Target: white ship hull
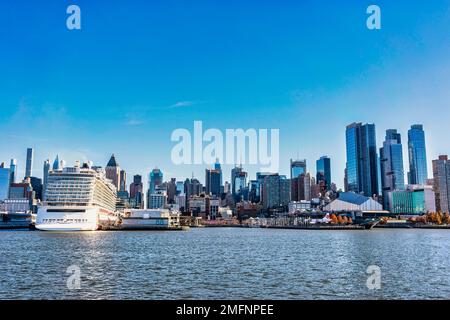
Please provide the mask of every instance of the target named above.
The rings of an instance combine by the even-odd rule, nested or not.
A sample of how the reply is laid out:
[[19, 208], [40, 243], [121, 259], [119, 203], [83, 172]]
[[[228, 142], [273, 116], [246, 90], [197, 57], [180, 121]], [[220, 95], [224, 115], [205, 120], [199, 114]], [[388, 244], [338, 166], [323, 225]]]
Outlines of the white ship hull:
[[36, 229], [44, 231], [94, 231], [112, 226], [117, 222], [117, 217], [113, 212], [109, 212], [98, 207], [80, 208], [52, 207], [43, 206], [38, 209], [36, 220]]

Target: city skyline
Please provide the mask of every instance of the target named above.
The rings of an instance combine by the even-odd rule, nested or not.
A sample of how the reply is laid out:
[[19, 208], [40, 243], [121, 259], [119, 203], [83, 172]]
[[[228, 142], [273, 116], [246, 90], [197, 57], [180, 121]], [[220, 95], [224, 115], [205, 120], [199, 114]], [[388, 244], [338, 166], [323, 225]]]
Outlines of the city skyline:
[[[433, 160], [450, 149], [444, 120], [450, 117], [448, 83], [450, 43], [446, 33], [435, 33], [436, 29], [445, 29], [450, 15], [446, 1], [436, 1], [431, 4], [378, 2], [383, 11], [383, 28], [373, 33], [365, 28], [366, 6], [355, 1], [340, 4], [327, 0], [319, 4], [303, 3], [269, 4], [256, 6], [254, 2], [213, 6], [201, 1], [193, 6], [138, 3], [125, 5], [134, 20], [123, 17], [123, 5], [111, 4], [104, 15], [96, 14], [105, 10], [101, 4], [81, 2], [83, 21], [81, 31], [68, 31], [64, 23], [66, 4], [50, 4], [43, 9], [36, 2], [6, 4], [0, 30], [9, 30], [3, 39], [7, 49], [0, 54], [5, 63], [0, 81], [0, 108], [3, 114], [0, 129], [6, 136], [0, 142], [0, 160], [7, 162], [12, 157], [18, 160], [18, 178], [24, 175], [25, 162], [24, 149], [32, 146], [35, 150], [33, 170], [41, 176], [41, 164], [48, 158], [52, 159], [58, 154], [69, 163], [79, 160], [89, 160], [104, 165], [114, 151], [129, 175], [142, 174], [147, 184], [147, 174], [155, 167], [164, 168], [165, 175], [178, 178], [204, 175], [205, 165], [176, 166], [170, 163], [171, 132], [179, 127], [191, 129], [195, 120], [202, 120], [207, 128], [280, 128], [280, 173], [289, 176], [289, 159], [306, 158], [310, 169], [316, 160], [326, 154], [333, 160], [332, 181], [342, 188], [345, 163], [345, 136], [340, 130], [351, 122], [376, 123], [377, 147], [381, 147], [386, 129], [397, 129], [405, 139], [412, 123], [423, 123], [427, 136], [427, 157]], [[257, 167], [245, 166], [249, 176], [255, 177]], [[183, 24], [183, 29], [172, 25], [168, 16]], [[222, 165], [223, 172], [230, 172], [232, 166]], [[427, 161], [428, 177], [432, 171], [431, 161]], [[409, 161], [403, 144], [404, 161]]]
[[[217, 158], [215, 165], [209, 166], [204, 164], [196, 166], [202, 166], [203, 170], [203, 175], [196, 176], [192, 170], [191, 176], [175, 176], [167, 174], [164, 168], [155, 166], [147, 172], [136, 172], [132, 169], [125, 168], [119, 165], [116, 159], [116, 155], [113, 151], [110, 155], [106, 164], [97, 163], [89, 159], [82, 159], [81, 162], [91, 162], [96, 166], [102, 167], [108, 172], [114, 172], [110, 177], [119, 192], [122, 188], [118, 186], [122, 184], [120, 180], [123, 175], [131, 177], [137, 175], [142, 176], [144, 185], [149, 186], [150, 182], [149, 177], [157, 171], [162, 172], [166, 180], [175, 179], [179, 181], [195, 177], [208, 189], [204, 173], [213, 172], [218, 169], [220, 170], [220, 185], [223, 186], [225, 182], [233, 184], [233, 170], [236, 168], [242, 168], [246, 175], [246, 183], [249, 185], [251, 181], [257, 176], [258, 171], [252, 176], [248, 169], [251, 165], [244, 165], [236, 163], [235, 167], [220, 163]], [[390, 190], [399, 189], [399, 185], [405, 186], [409, 184], [426, 184], [426, 179], [433, 179], [432, 174], [433, 170], [429, 170], [425, 180], [420, 183], [410, 183], [408, 178], [411, 161], [409, 154], [409, 136], [405, 147], [401, 142], [401, 133], [394, 129], [387, 129], [385, 132], [385, 141], [375, 141], [376, 145], [371, 148], [377, 153], [375, 154], [376, 167], [369, 170], [377, 171], [371, 175], [377, 176], [377, 191], [371, 194], [376, 194], [383, 195], [383, 164], [386, 160], [386, 155], [382, 155], [383, 148], [386, 148], [386, 143], [394, 139], [398, 139], [396, 149], [396, 153], [400, 152], [400, 158], [396, 162], [398, 167], [394, 170], [401, 171], [402, 178], [395, 187], [390, 187]], [[317, 159], [301, 159], [293, 158], [289, 159], [289, 171], [286, 173], [279, 171], [267, 173], [279, 174], [288, 177], [289, 179], [296, 178], [302, 173], [308, 173], [318, 181], [318, 174], [322, 169], [318, 167], [320, 161], [327, 159], [328, 163], [328, 174], [342, 168], [336, 168], [332, 159], [324, 153]], [[54, 160], [48, 158], [42, 163], [41, 170], [36, 170], [33, 160], [36, 149], [28, 147], [25, 154], [26, 164], [26, 168], [22, 170], [25, 173], [24, 178], [28, 177], [26, 171], [40, 172], [32, 176], [44, 179], [48, 169], [49, 163], [53, 163], [53, 168], [62, 162], [70, 167], [81, 160], [77, 159], [71, 163], [57, 154]], [[370, 128], [372, 138], [373, 140], [373, 134], [376, 130], [376, 124], [368, 123], [364, 124], [360, 123], [352, 123], [347, 126], [346, 132], [355, 127]], [[16, 177], [21, 175], [20, 162], [17, 157], [10, 157], [10, 167], [14, 167], [11, 173]], [[337, 189], [345, 190], [345, 176], [343, 181], [337, 181], [332, 178], [329, 182], [329, 187], [332, 183], [336, 185]], [[432, 161], [437, 158], [448, 153], [442, 152], [438, 156], [429, 158], [425, 147], [425, 162], [432, 166]], [[350, 185], [348, 190], [358, 193], [366, 193], [361, 185], [361, 189], [355, 188]], [[424, 145], [423, 147], [427, 145], [427, 134], [422, 131], [422, 137]], [[349, 142], [347, 137], [346, 153], [354, 149]], [[412, 124], [410, 129], [424, 128], [420, 124]], [[403, 148], [406, 148], [406, 155], [402, 158]], [[282, 159], [282, 164], [288, 159]], [[0, 162], [9, 163], [0, 159]], [[301, 172], [296, 169], [301, 167]], [[31, 162], [31, 167], [27, 164]], [[229, 171], [223, 169], [230, 168]], [[343, 171], [347, 170], [344, 166]], [[401, 177], [395, 177], [396, 180]]]

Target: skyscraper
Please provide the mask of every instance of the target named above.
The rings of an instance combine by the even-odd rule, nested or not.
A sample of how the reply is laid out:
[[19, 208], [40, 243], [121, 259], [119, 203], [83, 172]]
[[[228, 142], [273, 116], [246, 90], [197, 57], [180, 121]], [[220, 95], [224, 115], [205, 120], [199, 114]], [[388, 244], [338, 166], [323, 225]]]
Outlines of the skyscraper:
[[9, 168], [5, 168], [5, 164], [1, 162], [0, 167], [0, 201], [4, 200], [8, 198], [10, 185], [11, 185], [10, 180], [10, 170]]
[[16, 182], [17, 172], [17, 160], [15, 159], [11, 159], [10, 166], [10, 184]]
[[27, 178], [32, 176], [32, 172], [33, 162], [34, 152], [32, 148], [28, 148], [27, 150], [26, 165], [25, 178]]
[[299, 184], [303, 183], [303, 178], [300, 182], [300, 177], [305, 174], [306, 174], [306, 159], [302, 160], [292, 160], [291, 158], [290, 163], [290, 184], [291, 182], [290, 190], [291, 200], [294, 201], [298, 201], [302, 200], [300, 194], [300, 189], [304, 188]]
[[142, 209], [144, 208], [144, 192], [142, 180], [142, 176], [140, 175], [135, 175], [133, 178], [133, 183], [130, 184], [130, 203], [133, 208]]
[[206, 169], [205, 172], [205, 182], [206, 194], [209, 194], [219, 196], [221, 192], [220, 193], [221, 187], [221, 170], [219, 169]]
[[281, 176], [278, 174], [271, 174], [264, 177], [264, 181], [262, 187], [262, 202], [263, 208], [267, 210], [285, 206], [289, 205], [290, 193], [290, 181], [285, 176]]
[[243, 171], [243, 170], [242, 166], [237, 166], [231, 170], [231, 178], [232, 194], [235, 202], [241, 201], [243, 197], [245, 201], [247, 198], [248, 200], [248, 193], [247, 176], [247, 172]]
[[119, 191], [125, 192], [126, 191], [127, 191], [126, 174], [125, 170], [121, 170], [120, 173], [120, 182]]
[[106, 173], [106, 178], [111, 180], [113, 185], [115, 186], [117, 191], [121, 190], [120, 189], [120, 167], [116, 160], [115, 156], [113, 153], [111, 157], [110, 160], [109, 160], [105, 169]]
[[361, 193], [369, 197], [378, 194], [378, 171], [377, 156], [376, 141], [375, 124], [352, 123], [346, 127], [346, 151], [347, 155], [346, 174], [346, 183], [348, 191], [357, 193]]
[[425, 134], [422, 125], [415, 124], [411, 126], [411, 128], [408, 132], [408, 144], [409, 166], [408, 180], [410, 185], [425, 185], [428, 177], [427, 166], [427, 162], [425, 140]]
[[434, 187], [436, 206], [436, 210], [443, 213], [450, 213], [450, 162], [447, 155], [441, 155], [437, 160], [433, 160], [433, 177]]
[[152, 171], [149, 175], [149, 192], [152, 193], [155, 191], [156, 187], [162, 184], [163, 182], [163, 174], [161, 170], [157, 168], [156, 168], [152, 170]]
[[319, 191], [322, 192], [331, 190], [331, 162], [330, 158], [326, 156], [322, 156], [321, 158], [316, 161], [316, 182], [319, 186], [321, 190]]
[[50, 168], [50, 162], [48, 158], [44, 163], [43, 168], [43, 186], [42, 199], [46, 198], [45, 197], [45, 192], [47, 184]]
[[383, 142], [383, 146], [380, 150], [380, 160], [381, 184], [383, 199], [383, 208], [388, 211], [390, 207], [389, 200], [389, 192], [396, 190], [404, 190], [405, 186], [404, 176], [403, 161], [402, 148], [401, 135], [394, 129], [388, 129], [386, 133], [385, 141]]

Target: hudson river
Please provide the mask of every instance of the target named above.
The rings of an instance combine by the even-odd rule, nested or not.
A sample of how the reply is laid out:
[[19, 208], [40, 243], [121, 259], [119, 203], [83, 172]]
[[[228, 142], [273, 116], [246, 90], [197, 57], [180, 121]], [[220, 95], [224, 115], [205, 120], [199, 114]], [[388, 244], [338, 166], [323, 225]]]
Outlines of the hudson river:
[[[328, 231], [253, 229], [239, 228], [198, 228], [180, 232], [112, 232], [52, 233], [33, 231], [0, 231], [0, 299], [360, 299], [450, 299], [450, 230], [418, 230]], [[381, 290], [369, 290], [365, 282], [369, 276], [366, 272], [369, 265], [375, 265], [381, 267]], [[70, 265], [80, 270], [80, 289], [68, 289], [67, 280], [72, 275], [66, 272]]]

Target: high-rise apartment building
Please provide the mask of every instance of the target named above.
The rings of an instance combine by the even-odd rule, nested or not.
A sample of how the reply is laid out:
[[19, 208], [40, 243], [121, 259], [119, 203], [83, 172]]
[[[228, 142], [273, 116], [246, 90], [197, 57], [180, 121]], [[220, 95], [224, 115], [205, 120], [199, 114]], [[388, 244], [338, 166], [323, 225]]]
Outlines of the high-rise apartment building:
[[27, 151], [26, 161], [26, 165], [25, 178], [31, 177], [32, 176], [32, 172], [33, 162], [34, 152], [32, 148], [28, 148]]
[[437, 159], [433, 161], [433, 178], [436, 206], [436, 210], [443, 213], [450, 213], [450, 161], [447, 155], [442, 155]]

